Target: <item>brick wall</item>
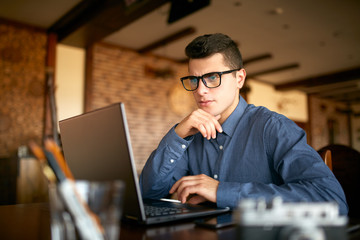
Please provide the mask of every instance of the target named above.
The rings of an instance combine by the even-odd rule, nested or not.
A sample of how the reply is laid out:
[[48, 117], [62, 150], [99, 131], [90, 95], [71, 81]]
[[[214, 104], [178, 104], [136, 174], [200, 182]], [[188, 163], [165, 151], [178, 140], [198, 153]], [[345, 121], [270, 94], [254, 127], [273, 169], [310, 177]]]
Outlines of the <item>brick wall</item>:
[[[124, 102], [130, 130], [131, 140], [138, 172], [141, 170], [151, 152], [157, 147], [160, 140], [174, 124], [180, 121], [186, 112], [190, 111], [194, 106], [191, 93], [187, 92], [183, 89], [179, 78], [187, 74], [187, 64], [181, 64], [165, 59], [158, 58], [153, 56], [140, 55], [136, 52], [122, 48], [105, 44], [97, 44], [92, 49], [92, 63], [90, 100], [87, 104], [91, 110], [112, 104], [118, 102]], [[178, 103], [185, 104], [185, 109], [180, 109], [172, 107]]]
[[30, 139], [40, 140], [42, 136], [43, 126], [44, 85], [45, 81], [45, 65], [47, 37], [45, 31], [17, 24], [10, 23], [0, 20], [0, 124], [0, 157], [11, 157], [20, 145], [26, 145]]

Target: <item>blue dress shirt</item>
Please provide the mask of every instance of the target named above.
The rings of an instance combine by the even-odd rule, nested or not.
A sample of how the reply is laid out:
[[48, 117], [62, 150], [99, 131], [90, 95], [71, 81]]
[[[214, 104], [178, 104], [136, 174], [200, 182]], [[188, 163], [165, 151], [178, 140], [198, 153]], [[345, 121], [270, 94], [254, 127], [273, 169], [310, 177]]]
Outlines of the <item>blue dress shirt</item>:
[[183, 176], [205, 174], [219, 181], [217, 193], [217, 206], [236, 208], [240, 199], [245, 198], [263, 198], [270, 200], [277, 196], [281, 196], [284, 201], [296, 202], [301, 201], [335, 201], [339, 203], [340, 213], [344, 215], [348, 213], [348, 208], [343, 190], [341, 186], [331, 171], [324, 163], [319, 154], [306, 143], [306, 133], [292, 121], [284, 116], [271, 111], [264, 107], [257, 107], [247, 103], [241, 96], [239, 103], [235, 110], [222, 125], [223, 133], [217, 133], [216, 139], [207, 140], [199, 133], [184, 139], [180, 138], [174, 131], [175, 125], [164, 137], [157, 148], [150, 156], [140, 176], [140, 184], [143, 197], [156, 199], [167, 196], [172, 185]]

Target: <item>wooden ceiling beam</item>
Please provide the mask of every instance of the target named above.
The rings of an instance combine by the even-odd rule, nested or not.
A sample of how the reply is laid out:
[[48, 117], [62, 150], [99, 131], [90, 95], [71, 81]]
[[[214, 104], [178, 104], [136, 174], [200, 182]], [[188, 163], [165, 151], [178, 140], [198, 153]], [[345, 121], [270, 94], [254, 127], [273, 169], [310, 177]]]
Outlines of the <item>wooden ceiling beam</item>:
[[331, 84], [359, 79], [360, 79], [360, 67], [355, 68], [334, 73], [326, 74], [319, 76], [303, 79], [298, 80], [286, 83], [280, 84], [275, 85], [275, 89], [278, 90], [292, 90], [297, 89], [297, 90], [314, 87]]
[[321, 94], [319, 97], [332, 100], [333, 101], [348, 103], [352, 103], [352, 104], [356, 103], [360, 103], [360, 90], [355, 90], [357, 91], [349, 91], [351, 92], [332, 94], [334, 95], [322, 97]]
[[156, 9], [169, 1], [170, 0], [138, 0], [126, 6], [125, 1], [113, 0], [93, 0], [91, 1], [82, 1], [48, 29], [48, 32], [57, 34], [59, 43], [61, 43], [76, 47], [85, 48], [96, 42], [100, 41], [109, 35]]
[[[306, 89], [306, 93], [311, 94], [315, 94], [321, 97], [325, 97], [338, 95], [350, 93], [360, 91], [360, 87], [357, 82], [350, 81], [346, 81], [344, 85], [342, 81], [341, 84], [337, 83], [328, 85], [319, 86], [314, 89], [311, 88], [311, 90]], [[348, 83], [353, 83], [351, 84], [346, 84]]]
[[166, 37], [148, 45], [138, 50], [139, 53], [143, 54], [151, 51], [155, 49], [171, 43], [196, 32], [196, 29], [193, 27], [187, 27]]
[[294, 64], [290, 64], [273, 68], [260, 71], [253, 73], [248, 74], [247, 77], [247, 78], [251, 78], [258, 77], [256, 76], [263, 75], [278, 72], [287, 70], [297, 68], [300, 66], [298, 63], [292, 63]]
[[272, 54], [268, 53], [264, 53], [266, 54], [262, 54], [257, 56], [251, 57], [247, 59], [244, 59], [243, 62], [244, 65], [248, 65], [247, 64], [259, 61], [272, 58]]
[[[250, 57], [246, 59], [243, 59], [243, 65], [247, 65], [247, 64], [263, 60], [272, 58], [272, 54], [268, 53], [264, 53], [266, 54], [257, 55], [259, 56]], [[180, 60], [177, 62], [185, 63], [189, 60], [187, 58], [185, 59]]]

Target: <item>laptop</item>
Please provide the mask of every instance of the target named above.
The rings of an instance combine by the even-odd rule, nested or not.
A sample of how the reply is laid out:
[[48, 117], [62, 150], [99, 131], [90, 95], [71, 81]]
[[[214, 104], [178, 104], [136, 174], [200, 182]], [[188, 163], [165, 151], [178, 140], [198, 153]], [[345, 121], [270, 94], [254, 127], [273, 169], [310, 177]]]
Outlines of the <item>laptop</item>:
[[[62, 146], [65, 159], [75, 178], [81, 180], [105, 181], [110, 180], [121, 180], [126, 183], [123, 207], [123, 218], [127, 220], [134, 220], [139, 223], [144, 224], [153, 224], [185, 219], [201, 217], [218, 214], [229, 211], [229, 208], [221, 208], [199, 205], [182, 204], [177, 202], [164, 200], [143, 199], [141, 194], [139, 182], [132, 150], [129, 131], [125, 111], [125, 107], [123, 103], [117, 103], [109, 106], [66, 119], [59, 122]], [[168, 211], [162, 214], [159, 210], [164, 208]], [[145, 212], [149, 210], [153, 210], [150, 212]]]

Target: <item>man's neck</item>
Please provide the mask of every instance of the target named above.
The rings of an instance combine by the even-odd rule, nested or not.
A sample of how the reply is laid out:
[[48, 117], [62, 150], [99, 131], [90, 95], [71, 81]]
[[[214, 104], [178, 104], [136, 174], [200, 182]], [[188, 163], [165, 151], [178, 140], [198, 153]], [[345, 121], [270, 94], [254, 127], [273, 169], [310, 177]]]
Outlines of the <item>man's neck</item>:
[[219, 123], [222, 124], [226, 121], [226, 120], [236, 108], [239, 102], [240, 98], [239, 94], [234, 100], [232, 104], [222, 113], [221, 114], [221, 118], [219, 119]]

